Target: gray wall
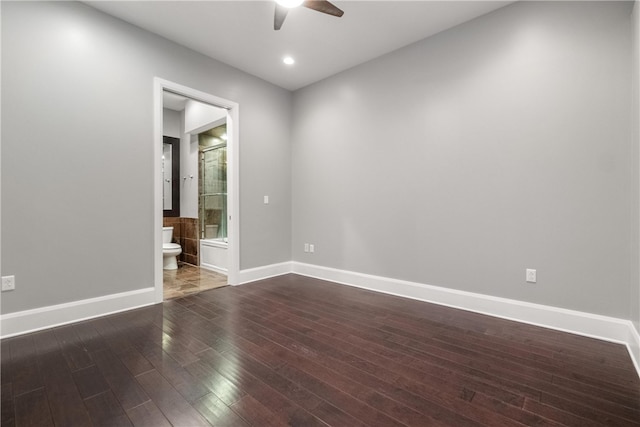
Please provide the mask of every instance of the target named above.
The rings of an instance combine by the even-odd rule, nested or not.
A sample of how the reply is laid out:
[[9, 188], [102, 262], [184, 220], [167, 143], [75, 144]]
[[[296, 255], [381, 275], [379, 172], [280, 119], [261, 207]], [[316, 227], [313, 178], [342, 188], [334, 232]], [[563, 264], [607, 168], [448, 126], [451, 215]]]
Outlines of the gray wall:
[[176, 138], [180, 138], [182, 134], [181, 113], [170, 109], [164, 108], [163, 111], [163, 135], [170, 136]]
[[[515, 4], [322, 81], [294, 93], [293, 150], [293, 256], [296, 261], [630, 319], [629, 300], [632, 287], [631, 234], [637, 217], [631, 217], [633, 167], [638, 158], [630, 159], [630, 3], [536, 2]], [[538, 269], [538, 284], [525, 284], [525, 268]], [[303, 242], [315, 243], [315, 254], [303, 253]]]
[[[152, 77], [157, 76], [240, 103], [241, 269], [293, 260], [631, 319], [640, 325], [639, 224], [638, 76], [634, 75], [635, 112], [629, 121], [630, 65], [630, 31], [638, 29], [637, 9], [632, 29], [629, 4], [520, 2], [294, 93], [295, 117], [289, 92], [110, 17], [79, 3], [2, 3], [2, 229], [2, 275], [16, 274], [17, 291], [3, 294], [1, 312], [6, 313], [153, 286]], [[538, 269], [538, 284], [524, 284], [524, 268]], [[303, 242], [315, 243], [316, 254], [302, 253]], [[270, 195], [270, 205], [261, 203], [264, 194]]]
[[631, 259], [633, 268], [632, 272], [631, 295], [629, 299], [631, 308], [631, 319], [640, 335], [640, 3], [636, 0], [634, 4], [632, 19], [633, 40], [632, 65], [632, 113], [631, 118], [632, 145], [631, 160], [633, 168], [633, 178], [631, 187], [633, 204], [632, 209], [633, 228], [632, 255]]
[[[82, 4], [67, 2], [2, 2], [2, 229], [2, 275], [16, 274], [16, 291], [3, 294], [1, 312], [7, 313], [153, 286], [153, 160], [153, 76], [157, 76], [236, 102], [240, 105], [240, 171], [241, 269], [291, 260], [290, 125], [292, 96], [289, 92], [106, 15]], [[271, 203], [266, 207], [262, 203], [262, 196], [269, 193]]]

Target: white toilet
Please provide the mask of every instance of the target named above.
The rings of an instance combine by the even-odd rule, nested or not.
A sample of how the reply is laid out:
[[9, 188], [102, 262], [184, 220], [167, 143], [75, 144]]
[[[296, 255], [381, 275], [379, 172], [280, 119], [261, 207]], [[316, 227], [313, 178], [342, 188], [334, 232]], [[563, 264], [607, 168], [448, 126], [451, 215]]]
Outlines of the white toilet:
[[181, 254], [182, 250], [180, 245], [176, 243], [171, 243], [173, 236], [173, 227], [163, 227], [163, 270], [176, 270], [178, 267], [177, 260], [177, 256]]

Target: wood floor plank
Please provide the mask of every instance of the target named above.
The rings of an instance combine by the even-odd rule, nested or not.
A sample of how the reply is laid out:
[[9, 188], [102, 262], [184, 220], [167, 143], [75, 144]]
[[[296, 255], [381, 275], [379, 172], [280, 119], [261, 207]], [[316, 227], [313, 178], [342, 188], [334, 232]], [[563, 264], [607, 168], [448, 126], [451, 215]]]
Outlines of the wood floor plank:
[[369, 327], [358, 326], [353, 324], [347, 325], [336, 320], [326, 318], [318, 322], [324, 325], [336, 329], [348, 330], [351, 335], [365, 341], [374, 341], [379, 346], [392, 352], [398, 352], [402, 355], [400, 359], [408, 368], [413, 368], [430, 375], [440, 376], [444, 373], [458, 375], [470, 387], [489, 394], [496, 393], [497, 398], [499, 394], [503, 394], [502, 401], [511, 402], [522, 401], [523, 396], [538, 399], [541, 392], [525, 383], [519, 382], [517, 378], [502, 376], [497, 376], [476, 368], [432, 354], [421, 347], [422, 343], [411, 340], [404, 340], [386, 333], [375, 334], [376, 330]]
[[12, 389], [12, 384], [9, 382], [7, 382], [2, 384], [0, 392], [0, 425], [6, 427], [11, 427], [15, 426], [16, 421], [15, 416], [15, 410], [14, 399]]
[[243, 377], [241, 372], [237, 372], [232, 378], [227, 378], [211, 366], [199, 360], [184, 367], [193, 376], [199, 378], [199, 380], [209, 391], [213, 393], [222, 401], [227, 405], [231, 405], [241, 399], [246, 393], [242, 386], [245, 383], [251, 381], [251, 378]]
[[166, 320], [162, 322], [161, 328], [165, 334], [176, 340], [187, 349], [194, 354], [207, 350], [211, 347], [188, 333], [189, 329], [180, 324]]
[[70, 369], [72, 372], [81, 369], [88, 367], [94, 364], [87, 350], [84, 346], [81, 339], [79, 338], [73, 325], [67, 325], [55, 329], [54, 331]]
[[44, 385], [41, 373], [37, 363], [34, 362], [38, 359], [35, 345], [32, 335], [24, 335], [12, 339], [9, 343], [9, 347], [11, 354], [12, 365], [13, 369], [11, 374], [14, 397], [22, 394], [42, 388]]
[[11, 339], [7, 339], [0, 342], [0, 382], [3, 384], [12, 382], [12, 375], [14, 371], [13, 364], [11, 357], [11, 352], [10, 345]]
[[143, 404], [127, 410], [126, 412], [133, 425], [137, 427], [172, 427], [172, 425], [155, 404], [149, 400]]
[[93, 326], [94, 320], [90, 320], [73, 324], [73, 327], [78, 337], [82, 342], [83, 346], [91, 353], [104, 349], [108, 346], [103, 338]]
[[557, 396], [544, 393], [541, 397], [540, 402], [545, 404], [562, 410], [571, 413], [580, 417], [594, 420], [605, 425], [628, 426], [638, 425], [640, 419], [635, 417], [632, 420], [625, 417], [626, 413], [621, 413], [615, 414], [600, 406], [586, 405], [581, 402], [567, 399]]
[[246, 395], [230, 406], [233, 410], [245, 419], [249, 421], [250, 424], [255, 426], [276, 427], [287, 426], [288, 424], [271, 410], [263, 405], [251, 396], [250, 395]]
[[[331, 406], [333, 422], [338, 422], [338, 425], [348, 425], [355, 426], [359, 425], [358, 421], [303, 388], [279, 375], [276, 371], [259, 362], [249, 355], [243, 354], [241, 358], [242, 362], [240, 368], [234, 361], [241, 359], [232, 354], [221, 355], [212, 349], [201, 353], [203, 362], [208, 364], [222, 374], [228, 377], [234, 376], [236, 370], [242, 370], [244, 375], [248, 375], [251, 380], [245, 387], [246, 392], [262, 403], [271, 408], [277, 408], [274, 412], [291, 425], [320, 426], [324, 424], [320, 415], [327, 412]], [[315, 409], [321, 406], [320, 411]]]
[[26, 426], [43, 427], [54, 426], [53, 418], [50, 411], [45, 389], [43, 387], [38, 389], [27, 392], [15, 397], [15, 418], [17, 426]]
[[91, 424], [90, 418], [72, 376], [70, 371], [48, 371], [44, 373], [44, 378], [45, 388], [50, 410], [55, 424], [61, 426], [86, 426]]
[[[359, 415], [364, 417], [368, 425], [400, 425], [401, 423], [387, 416], [373, 408], [367, 405], [363, 402], [342, 391], [338, 388], [333, 387], [313, 376], [306, 376], [306, 380], [313, 383], [316, 387], [311, 391], [315, 394], [321, 393], [328, 402], [335, 401], [346, 401], [350, 402], [350, 411], [357, 411]], [[343, 387], [352, 386], [358, 386], [354, 384], [343, 385]], [[413, 411], [406, 410], [407, 416]], [[308, 383], [304, 386], [309, 389]], [[308, 369], [314, 369], [312, 367]]]
[[[253, 319], [262, 325], [267, 326], [283, 335], [283, 339], [270, 335], [274, 340], [278, 340], [282, 343], [288, 342], [289, 349], [294, 351], [298, 348], [315, 348], [320, 353], [332, 354], [336, 356], [316, 357], [312, 359], [326, 367], [318, 374], [318, 367], [310, 367], [322, 378], [328, 378], [331, 384], [341, 384], [341, 389], [346, 391], [351, 395], [394, 418], [409, 425], [419, 425], [427, 422], [424, 417], [426, 412], [436, 419], [445, 419], [452, 423], [454, 419], [458, 425], [472, 425], [471, 420], [460, 417], [459, 413], [464, 411], [459, 405], [465, 406], [461, 401], [456, 407], [456, 399], [463, 389], [456, 390], [454, 394], [447, 396], [439, 390], [431, 389], [431, 394], [435, 399], [431, 401], [425, 400], [408, 392], [404, 393], [400, 391], [393, 385], [398, 383], [399, 377], [393, 374], [384, 376], [388, 373], [382, 366], [369, 363], [355, 355], [345, 353], [339, 348], [324, 344], [316, 340], [309, 340], [310, 329], [305, 335], [298, 334], [292, 329], [283, 328], [281, 322], [273, 323], [266, 320]], [[494, 418], [492, 422], [508, 426], [509, 420], [503, 419], [497, 414], [485, 412], [481, 418], [481, 422], [485, 422], [489, 419]], [[343, 369], [340, 373], [331, 371], [341, 365], [341, 360], [349, 360], [354, 366]], [[289, 363], [300, 363], [300, 359], [293, 358]], [[384, 395], [372, 390], [379, 390], [389, 395], [392, 399]], [[288, 339], [296, 335], [299, 341], [295, 342]], [[355, 382], [344, 382], [348, 378], [352, 378]], [[430, 424], [435, 424], [435, 419], [429, 419]], [[341, 343], [343, 349], [349, 343]], [[279, 353], [280, 359], [287, 356]], [[300, 354], [303, 358], [308, 350]], [[476, 411], [475, 416], [480, 415], [481, 411]], [[415, 412], [422, 410], [422, 416]], [[359, 385], [357, 381], [362, 382], [365, 386]], [[365, 370], [370, 369], [369, 375]], [[263, 330], [266, 335], [270, 333]], [[446, 408], [453, 405], [451, 409]]]
[[137, 350], [132, 347], [128, 347], [118, 352], [117, 355], [122, 362], [132, 374], [134, 376], [153, 370], [153, 365]]
[[[601, 378], [605, 372], [608, 377], [614, 378], [618, 381], [627, 379], [628, 371], [616, 366], [605, 367], [600, 364], [589, 363], [584, 361], [563, 361], [550, 357], [539, 356], [520, 351], [513, 346], [507, 347], [497, 342], [486, 343], [480, 342], [480, 339], [472, 339], [469, 335], [458, 332], [448, 332], [437, 335], [433, 339], [437, 342], [441, 341], [459, 347], [465, 347], [474, 351], [492, 355], [501, 360], [508, 359], [522, 366], [530, 366], [553, 374], [552, 383], [557, 384], [567, 384], [568, 388], [573, 388], [582, 385], [586, 387], [597, 387], [567, 377], [579, 373], [594, 380]], [[628, 393], [622, 393], [617, 397], [623, 397]], [[603, 390], [602, 386], [596, 388]]]
[[111, 426], [124, 427], [131, 426], [132, 424], [122, 407], [113, 393], [109, 390], [102, 393], [94, 395], [84, 401], [92, 422], [93, 426]]
[[193, 402], [210, 393], [210, 390], [201, 383], [200, 379], [193, 376], [176, 361], [159, 347], [143, 349], [143, 354], [150, 362], [157, 371], [189, 402]]
[[[421, 349], [434, 356], [443, 357], [450, 360], [456, 360], [468, 366], [483, 370], [494, 368], [511, 371], [518, 375], [528, 375], [535, 378], [545, 377], [550, 381], [552, 377], [550, 373], [532, 369], [528, 366], [517, 365], [508, 360], [499, 364], [493, 363], [495, 360], [481, 353], [479, 358], [477, 353], [473, 353], [463, 349], [452, 350], [451, 348], [445, 349], [441, 346], [434, 345], [434, 343], [430, 341], [428, 345], [423, 346]], [[432, 338], [432, 332], [426, 331], [417, 331], [413, 330], [409, 327], [401, 328], [388, 325], [388, 319], [380, 322], [372, 321], [369, 316], [367, 322], [380, 325], [382, 331], [386, 332], [399, 338], [392, 338], [399, 342], [405, 342], [416, 343]], [[328, 311], [339, 316], [343, 319], [352, 321], [357, 319], [357, 315], [353, 313], [353, 309], [350, 306], [346, 312], [336, 308], [334, 303], [334, 307], [331, 311], [324, 307], [324, 312]]]
[[86, 399], [105, 392], [109, 390], [109, 387], [102, 374], [96, 366], [94, 365], [78, 370], [72, 373], [73, 378], [80, 394], [83, 399]]
[[92, 353], [92, 357], [105, 380], [125, 410], [131, 409], [148, 401], [149, 397], [121, 361], [108, 349]]
[[[316, 322], [312, 322], [314, 334], [318, 333], [337, 339], [341, 346], [346, 342], [346, 346], [361, 349], [371, 355], [382, 365], [400, 375], [429, 384], [437, 384], [440, 391], [447, 391], [452, 396], [457, 396], [470, 390], [474, 390], [494, 397], [508, 404], [521, 407], [524, 401], [523, 396], [507, 391], [499, 387], [479, 381], [475, 378], [433, 365], [423, 369], [410, 365], [418, 360], [409, 354], [401, 347], [389, 348], [379, 344], [375, 338], [366, 339], [359, 335], [355, 335], [345, 330], [344, 326], [331, 328]], [[298, 317], [282, 316], [272, 318], [277, 322], [290, 320], [306, 326], [305, 320]]]
[[[570, 394], [575, 394], [572, 389], [559, 389], [551, 385], [543, 384], [540, 379], [541, 378], [536, 378], [535, 383], [540, 389], [549, 392], [554, 392], [555, 394], [560, 396]], [[593, 402], [593, 398], [589, 395], [580, 394], [578, 395], [576, 394], [575, 398], [584, 401], [588, 401]], [[606, 405], [606, 402], [602, 402], [601, 398], [603, 393], [601, 391], [598, 397], [600, 405]], [[640, 414], [639, 414], [631, 410], [630, 416], [636, 417], [640, 417]], [[623, 399], [622, 396], [614, 396], [614, 400], [619, 401]], [[626, 401], [628, 402], [632, 402], [632, 398]], [[296, 322], [300, 322], [299, 318]]]
[[[419, 347], [421, 350], [426, 351], [429, 355], [446, 359], [456, 361], [472, 368], [484, 371], [488, 369], [496, 369], [505, 370], [505, 363], [501, 364], [491, 364], [491, 360], [484, 363], [485, 359], [484, 357], [479, 360], [473, 357], [445, 350], [431, 344], [431, 345]], [[423, 337], [411, 333], [400, 329], [387, 331], [396, 336], [387, 338], [392, 339], [397, 343], [404, 343], [415, 344], [420, 342]], [[519, 376], [528, 375], [534, 378], [539, 378], [539, 371], [533, 371], [529, 372], [528, 368], [511, 364], [508, 368], [510, 371]], [[351, 311], [348, 314], [349, 317], [342, 317], [343, 320], [352, 322], [357, 319]], [[540, 375], [546, 375], [549, 380], [551, 380], [551, 374], [543, 373]], [[347, 316], [344, 312], [342, 316]]]
[[523, 409], [536, 413], [547, 418], [548, 419], [556, 421], [562, 425], [586, 427], [599, 427], [603, 425], [596, 421], [586, 418], [581, 417], [577, 415], [543, 403], [530, 399], [526, 399]]
[[[153, 369], [152, 365], [139, 351], [155, 346], [161, 346], [163, 350], [181, 365], [185, 365], [199, 360], [195, 353], [209, 347], [205, 345], [199, 345], [193, 338], [185, 338], [183, 334], [166, 334], [160, 326], [152, 321], [141, 320], [138, 325], [131, 322], [118, 322], [124, 325], [113, 324], [110, 326], [119, 331], [118, 344], [119, 350], [114, 350], [135, 376]], [[165, 322], [163, 318], [159, 323], [163, 326]]]
[[[405, 344], [417, 346], [419, 348], [424, 351], [425, 350], [424, 348], [420, 348], [420, 344], [416, 344], [419, 342], [420, 338], [418, 337], [411, 337], [416, 339], [404, 339], [398, 340], [398, 338], [394, 338], [384, 337], [384, 336], [380, 338], [387, 339], [392, 339], [394, 340], [396, 345], [400, 343]], [[453, 359], [455, 360], [458, 355], [454, 354], [453, 356], [448, 358], [446, 357], [442, 357], [438, 360], [445, 363], [446, 364], [450, 364], [451, 362], [452, 361], [448, 359]], [[530, 391], [524, 393], [527, 395], [531, 397], [538, 397], [541, 391], [539, 390], [528, 390]], [[512, 374], [514, 374], [518, 376], [520, 376], [520, 370], [518, 366], [513, 366], [511, 369]], [[478, 374], [486, 376], [486, 371], [485, 373], [483, 369], [473, 368]], [[458, 359], [460, 363], [464, 364], [465, 360], [463, 358], [462, 360]], [[433, 353], [429, 353], [427, 349], [427, 354], [433, 357]], [[501, 368], [501, 364], [494, 364], [497, 366]], [[436, 354], [439, 354], [437, 353], [439, 349], [435, 348]], [[536, 381], [540, 381], [536, 374]], [[322, 299], [318, 298], [316, 300], [323, 301]], [[518, 391], [517, 386], [514, 390]], [[470, 374], [474, 373], [472, 371], [468, 373]], [[420, 363], [422, 364], [423, 362], [421, 359]], [[524, 390], [519, 390], [522, 391]]]
[[[329, 361], [327, 365], [343, 375], [350, 377], [385, 393], [398, 400], [417, 407], [424, 407], [425, 403], [417, 396], [428, 395], [434, 402], [459, 414], [463, 414], [470, 410], [469, 405], [476, 393], [472, 391], [472, 396], [468, 397], [470, 382], [449, 383], [443, 380], [435, 383], [409, 367], [409, 369], [393, 360], [380, 357], [376, 353], [365, 350], [360, 346], [353, 345], [346, 341], [339, 341], [341, 349], [347, 351], [352, 355], [350, 361], [346, 364], [334, 358]], [[535, 415], [522, 413], [519, 407], [522, 403], [519, 399], [503, 401], [504, 396], [500, 393], [500, 399], [492, 399], [505, 404], [493, 408], [490, 412], [476, 410], [474, 415], [482, 415], [479, 421], [486, 423], [492, 417], [491, 413], [502, 414], [514, 420], [528, 419], [529, 423], [534, 422]], [[306, 334], [330, 344], [337, 334], [323, 335], [314, 330]], [[506, 420], [498, 418], [493, 423], [507, 424]], [[294, 323], [284, 322], [277, 322], [283, 325], [293, 326]], [[300, 324], [302, 320], [296, 318], [295, 323]], [[402, 390], [398, 390], [395, 386], [402, 385]], [[435, 413], [434, 409], [429, 409], [428, 413]], [[349, 360], [347, 355], [342, 359]], [[474, 401], [470, 406], [476, 406]], [[511, 404], [516, 403], [518, 407]]]
[[[316, 279], [304, 278], [303, 281], [318, 284], [323, 284], [323, 288], [318, 292], [319, 287], [310, 287], [314, 293], [311, 297], [305, 292], [287, 293], [286, 297], [308, 298], [313, 304], [316, 300], [321, 302], [349, 300], [356, 301], [360, 304], [375, 304], [377, 312], [381, 310], [381, 300], [384, 304], [383, 310], [391, 308], [396, 310], [395, 314], [410, 313], [423, 320], [428, 318], [449, 328], [453, 325], [458, 325], [460, 330], [469, 331], [475, 330], [471, 326], [479, 324], [478, 331], [484, 332], [485, 337], [499, 337], [498, 328], [482, 326], [493, 321], [491, 317], [458, 310], [455, 311], [455, 316], [443, 316], [442, 312], [451, 314], [452, 310], [445, 307], [430, 305], [428, 310], [424, 310], [424, 304], [418, 301], [409, 301], [403, 298], [391, 297], [373, 292], [365, 291], [360, 292], [358, 296], [354, 297], [345, 292], [340, 293], [341, 298], [323, 298], [318, 296], [324, 290], [331, 292], [338, 292], [335, 284], [329, 284]], [[552, 356], [561, 354], [554, 350], [561, 349], [564, 353], [568, 348], [562, 344], [567, 340], [563, 338], [556, 338], [554, 342], [559, 342], [558, 347], [548, 350], [539, 348], [545, 343], [543, 339], [527, 342], [532, 350], [536, 349], [543, 354], [547, 354]], [[278, 292], [284, 289], [288, 292], [292, 286], [301, 282], [297, 277], [289, 279], [289, 283], [284, 283], [287, 279], [283, 277], [278, 279]], [[542, 329], [514, 322], [504, 321], [502, 322], [514, 330], [538, 331]], [[599, 348], [616, 348], [617, 357], [622, 357], [628, 368], [629, 359], [625, 353], [624, 346], [607, 346]], [[599, 360], [604, 361], [603, 355], [608, 353], [604, 351], [590, 352], [584, 352], [591, 359], [596, 353]], [[563, 337], [562, 333], [554, 331], [544, 331], [542, 338], [546, 335]], [[513, 343], [517, 337], [507, 333], [504, 337]], [[576, 337], [570, 337], [572, 341]]]
[[[616, 390], [618, 391], [607, 390], [597, 386], [589, 384], [586, 384], [577, 380], [570, 379], [563, 376], [553, 376], [552, 384], [563, 391], [570, 390], [574, 393], [579, 393], [582, 395], [594, 396], [601, 399], [631, 408], [637, 407], [637, 402], [640, 401], [640, 394], [628, 393], [624, 391]], [[640, 392], [640, 386], [638, 391]]]
[[135, 349], [129, 337], [132, 332], [128, 327], [120, 328], [114, 324], [114, 317], [108, 317], [100, 321], [95, 323], [97, 330], [103, 335], [106, 344], [113, 354], [117, 356], [124, 366], [135, 376], [153, 369], [152, 365]]
[[209, 393], [193, 403], [194, 408], [213, 426], [226, 427], [247, 427], [250, 425], [227, 405], [223, 402], [213, 393]]
[[[430, 391], [429, 395], [434, 396], [441, 396], [438, 400], [446, 406], [451, 404], [463, 391], [463, 386], [459, 386], [453, 389], [449, 395], [442, 393], [447, 389], [443, 386], [443, 382], [439, 382], [438, 387], [429, 389], [424, 385], [421, 386], [416, 383], [413, 387], [423, 393]], [[388, 367], [394, 364], [394, 360], [385, 360], [377, 357], [377, 354], [369, 353], [369, 360], [375, 360], [379, 365], [372, 365], [370, 385], [375, 388], [379, 389], [385, 386], [375, 382], [379, 379], [382, 369], [381, 366]], [[307, 336], [313, 336], [322, 339], [320, 335], [317, 334], [316, 327], [302, 318], [297, 318], [288, 325], [291, 327], [302, 326], [306, 322], [309, 326], [304, 334]], [[343, 340], [340, 344], [340, 349], [334, 349], [333, 353], [340, 353], [342, 349], [351, 348], [351, 354], [348, 358], [345, 354], [342, 359], [354, 358], [360, 352], [362, 352], [362, 347], [356, 347]], [[351, 377], [361, 380], [367, 378], [366, 374], [358, 370], [351, 369]], [[331, 340], [336, 338], [338, 331], [326, 331], [325, 341], [330, 346]], [[393, 383], [397, 384], [400, 379], [397, 375], [386, 376], [389, 384]], [[327, 364], [335, 369], [340, 366], [340, 360], [333, 360]], [[362, 360], [358, 362], [354, 360], [355, 368], [362, 368], [365, 366]], [[279, 325], [287, 325], [286, 321], [279, 317], [276, 322]], [[397, 391], [394, 390], [389, 392], [394, 394], [396, 398], [399, 398]], [[404, 398], [411, 402], [412, 398], [405, 395]], [[502, 424], [506, 424], [507, 420], [499, 420]], [[451, 408], [458, 412], [461, 408]], [[405, 378], [405, 384], [411, 381]], [[412, 373], [411, 377], [415, 377], [415, 373]], [[491, 416], [485, 413], [484, 417]], [[341, 374], [346, 374], [343, 369]], [[376, 406], [380, 406], [378, 401]], [[481, 421], [486, 422], [486, 418]]]
[[137, 376], [136, 379], [151, 399], [173, 425], [182, 426], [209, 426], [208, 421], [203, 417], [156, 371], [151, 371]]
[[230, 286], [183, 297], [158, 304], [0, 341], [2, 385], [2, 426], [97, 425], [169, 426], [174, 425], [261, 426], [439, 426], [443, 427], [482, 426], [597, 426], [608, 425], [640, 427], [640, 379], [624, 346], [483, 315], [383, 294], [288, 273], [239, 287]]

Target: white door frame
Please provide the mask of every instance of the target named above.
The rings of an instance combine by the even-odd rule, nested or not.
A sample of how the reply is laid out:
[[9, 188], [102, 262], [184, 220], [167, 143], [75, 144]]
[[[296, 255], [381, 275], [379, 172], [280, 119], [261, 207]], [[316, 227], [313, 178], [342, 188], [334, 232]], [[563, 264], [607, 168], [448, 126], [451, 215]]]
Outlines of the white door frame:
[[239, 222], [239, 105], [234, 102], [169, 81], [154, 77], [154, 136], [153, 141], [154, 165], [153, 169], [154, 189], [154, 275], [155, 302], [163, 302], [163, 289], [162, 228], [163, 224], [162, 187], [162, 167], [161, 163], [162, 153], [163, 121], [163, 91], [166, 90], [204, 103], [227, 109], [227, 158], [228, 242], [228, 284], [237, 285], [239, 281], [239, 255], [240, 251]]

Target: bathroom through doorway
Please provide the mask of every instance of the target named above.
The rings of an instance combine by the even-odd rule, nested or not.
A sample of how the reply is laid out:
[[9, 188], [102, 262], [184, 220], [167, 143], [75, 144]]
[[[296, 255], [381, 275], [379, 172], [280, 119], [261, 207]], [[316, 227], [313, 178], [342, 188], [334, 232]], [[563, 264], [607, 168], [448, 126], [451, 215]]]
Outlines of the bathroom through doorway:
[[[156, 78], [154, 95], [155, 115], [155, 152], [158, 160], [155, 164], [155, 198], [156, 212], [154, 220], [155, 233], [154, 282], [156, 301], [160, 302], [166, 298], [173, 298], [228, 284], [238, 284], [239, 267], [238, 180], [238, 105], [234, 102], [171, 82]], [[168, 164], [162, 144], [165, 135], [180, 139], [178, 171], [169, 179], [162, 175]], [[179, 210], [179, 216], [166, 215], [164, 200], [174, 195], [167, 195], [168, 179], [178, 180], [179, 190]], [[179, 246], [177, 267], [166, 271], [168, 250], [163, 250], [163, 227], [165, 238], [167, 229], [171, 227], [173, 247]], [[209, 152], [211, 170], [206, 175], [203, 169], [203, 156]], [[224, 245], [224, 253], [220, 255], [220, 245]], [[218, 250], [213, 259], [210, 252]], [[203, 139], [209, 142], [202, 144]]]

